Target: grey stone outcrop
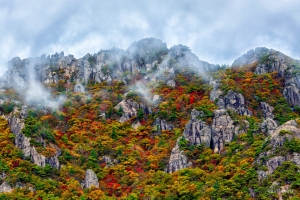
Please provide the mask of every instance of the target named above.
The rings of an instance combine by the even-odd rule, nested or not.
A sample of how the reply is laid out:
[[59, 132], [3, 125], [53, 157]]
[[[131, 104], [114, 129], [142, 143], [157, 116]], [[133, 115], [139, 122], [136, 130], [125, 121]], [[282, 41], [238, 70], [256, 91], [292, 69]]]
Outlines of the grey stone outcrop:
[[172, 173], [177, 171], [181, 169], [188, 168], [186, 167], [192, 166], [192, 163], [188, 161], [188, 159], [184, 152], [185, 151], [180, 150], [180, 148], [178, 144], [180, 139], [179, 137], [175, 146], [172, 150], [171, 155], [169, 160], [168, 165], [166, 169], [167, 172]]
[[[252, 112], [247, 109], [245, 105], [245, 101], [242, 94], [230, 91], [224, 96], [218, 96], [218, 103], [219, 108], [215, 110], [213, 115], [212, 124], [209, 126], [205, 120], [206, 118], [203, 111], [192, 110], [190, 119], [186, 125], [183, 133], [183, 137], [188, 141], [188, 145], [195, 145], [197, 146], [203, 144], [213, 149], [215, 153], [221, 152], [224, 148], [226, 143], [232, 142], [235, 136], [239, 135], [241, 133], [245, 132], [248, 127], [248, 123], [245, 121], [240, 125], [235, 122], [229, 115], [229, 111], [237, 113], [238, 115], [242, 115], [251, 116]], [[179, 140], [177, 140], [176, 146], [173, 148], [167, 169], [168, 172], [173, 172], [183, 168], [185, 166], [190, 166], [187, 158], [183, 151], [179, 151]]]
[[0, 185], [0, 193], [11, 192], [12, 192], [13, 188], [5, 181]]
[[212, 147], [214, 151], [215, 152], [219, 152], [224, 148], [225, 144], [230, 142], [234, 139], [234, 135], [238, 135], [241, 131], [239, 126], [237, 126], [231, 118], [228, 113], [225, 109], [217, 109], [219, 110], [215, 110], [214, 115], [213, 122], [211, 127], [212, 131]]
[[32, 162], [37, 165], [43, 167], [47, 164], [55, 168], [59, 168], [60, 166], [59, 159], [58, 161], [58, 156], [60, 156], [61, 152], [59, 148], [55, 147], [57, 151], [56, 155], [52, 157], [47, 158], [36, 151], [35, 147], [32, 147], [30, 143], [31, 138], [26, 136], [22, 133], [22, 129], [25, 127], [24, 121], [27, 116], [27, 106], [22, 106], [22, 108], [19, 113], [17, 108], [13, 109], [15, 110], [7, 116], [4, 116], [8, 121], [10, 128], [12, 132], [15, 136], [15, 145], [22, 150], [23, 154], [25, 157], [29, 157]]
[[150, 114], [152, 114], [152, 111], [150, 107], [144, 104], [140, 103], [140, 104], [130, 99], [125, 99], [120, 102], [120, 103], [115, 106], [116, 111], [117, 110], [121, 107], [122, 107], [123, 113], [120, 119], [119, 120], [120, 122], [124, 122], [137, 115], [139, 108], [140, 110], [141, 108], [145, 115]]
[[106, 166], [110, 167], [116, 165], [114, 164], [118, 163], [118, 160], [114, 159], [109, 156], [106, 155], [101, 157], [102, 161], [103, 162], [107, 165]]
[[252, 116], [252, 112], [245, 107], [245, 100], [243, 95], [239, 93], [234, 92], [230, 90], [225, 96], [220, 97], [218, 102], [217, 104], [220, 110], [221, 109], [228, 109], [233, 111], [240, 115]]
[[186, 138], [189, 142], [190, 145], [196, 145], [205, 144], [206, 146], [210, 146], [211, 139], [212, 137], [211, 129], [205, 122], [198, 118], [204, 117], [203, 116], [203, 112], [198, 111], [194, 109], [193, 109], [191, 113], [191, 118], [186, 125], [183, 134], [184, 138]]
[[274, 108], [267, 103], [265, 102], [261, 102], [260, 105], [261, 109], [263, 113], [263, 121], [260, 125], [261, 131], [264, 133], [268, 133], [266, 134], [270, 135], [275, 131], [278, 126], [277, 122], [273, 120], [274, 117], [273, 110], [274, 112]]
[[84, 187], [82, 188], [86, 188], [88, 189], [92, 187], [93, 186], [97, 188], [99, 188], [99, 183], [98, 178], [92, 169], [87, 169], [86, 172], [84, 181], [82, 186]]
[[276, 150], [283, 147], [286, 141], [288, 141], [294, 138], [300, 139], [300, 129], [298, 126], [297, 122], [294, 120], [290, 120], [277, 128], [272, 134], [270, 137], [266, 139], [267, 145], [266, 150], [259, 154], [258, 158], [254, 161], [259, 165], [262, 165], [267, 167], [267, 171], [259, 170], [258, 171], [259, 177], [260, 179], [265, 177], [268, 175], [272, 174], [276, 169], [279, 166], [285, 161], [291, 161], [295, 163], [296, 165], [300, 166], [300, 154], [295, 152], [293, 153], [281, 154], [281, 151], [277, 152]]
[[162, 132], [160, 131], [169, 130], [173, 130], [174, 128], [174, 126], [170, 123], [169, 123], [165, 120], [164, 119], [160, 119], [158, 116], [155, 120], [154, 124], [153, 125], [156, 133], [159, 134]]

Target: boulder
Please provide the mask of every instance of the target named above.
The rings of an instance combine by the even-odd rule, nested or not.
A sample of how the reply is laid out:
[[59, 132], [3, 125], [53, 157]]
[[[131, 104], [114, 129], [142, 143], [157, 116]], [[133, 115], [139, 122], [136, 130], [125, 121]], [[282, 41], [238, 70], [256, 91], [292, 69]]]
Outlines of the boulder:
[[176, 84], [174, 80], [168, 80], [167, 83], [168, 86], [175, 88], [176, 86]]
[[9, 192], [10, 192], [14, 189], [5, 181], [0, 185], [0, 193]]
[[135, 121], [132, 125], [132, 128], [136, 130], [141, 126], [141, 124], [138, 120], [136, 123]]
[[109, 156], [105, 156], [107, 155], [101, 157], [102, 161], [107, 165], [105, 166], [111, 167], [109, 166], [114, 166], [117, 162], [118, 164], [118, 160], [114, 159]]
[[96, 175], [92, 169], [87, 169], [86, 172], [84, 181], [83, 186], [83, 187], [88, 189], [92, 187], [93, 186], [97, 188], [99, 188], [99, 183], [98, 179]]
[[79, 83], [77, 83], [74, 87], [74, 92], [84, 92], [85, 90], [83, 85]]
[[3, 180], [8, 176], [6, 174], [3, 170], [2, 173], [0, 175], [0, 179]]

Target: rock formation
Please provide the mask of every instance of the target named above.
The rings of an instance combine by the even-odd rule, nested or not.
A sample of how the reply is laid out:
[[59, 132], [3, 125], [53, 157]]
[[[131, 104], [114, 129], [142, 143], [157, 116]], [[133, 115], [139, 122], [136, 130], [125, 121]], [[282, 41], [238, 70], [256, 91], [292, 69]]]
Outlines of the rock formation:
[[[245, 104], [244, 95], [230, 91], [225, 95], [221, 97], [222, 91], [219, 91], [217, 97], [213, 97], [214, 100], [218, 99], [217, 104], [219, 108], [215, 110], [213, 118], [212, 125], [209, 125], [201, 119], [205, 118], [203, 112], [193, 109], [191, 113], [191, 118], [186, 125], [183, 133], [183, 137], [188, 141], [188, 145], [199, 145], [203, 144], [207, 146], [212, 148], [214, 152], [218, 153], [224, 149], [226, 143], [232, 142], [235, 136], [239, 135], [241, 133], [246, 132], [247, 126], [247, 121], [244, 122], [243, 126], [235, 123], [229, 115], [229, 111], [234, 112], [241, 116], [245, 115], [250, 117], [253, 113], [246, 108]], [[184, 154], [184, 152], [179, 150], [178, 139], [175, 148], [173, 148], [169, 162], [168, 168], [167, 172], [173, 172], [188, 166], [188, 162], [187, 158]], [[217, 84], [213, 82], [214, 86], [214, 90], [219, 90]]]
[[239, 93], [234, 92], [230, 90], [226, 95], [222, 97], [220, 96], [217, 104], [220, 110], [221, 109], [228, 109], [233, 111], [240, 115], [252, 116], [252, 112], [245, 108], [245, 100], [243, 95]]
[[103, 162], [104, 162], [106, 166], [111, 167], [109, 166], [114, 166], [117, 162], [118, 164], [118, 160], [114, 159], [109, 156], [103, 156], [101, 157], [102, 161]]
[[171, 155], [169, 160], [168, 165], [166, 169], [167, 172], [172, 173], [177, 171], [181, 169], [188, 168], [186, 167], [192, 166], [192, 163], [188, 161], [188, 159], [184, 152], [181, 150], [180, 149], [179, 144], [178, 146], [179, 140], [182, 138], [179, 138], [176, 143], [175, 147], [172, 150]]
[[188, 140], [190, 145], [196, 145], [205, 144], [206, 146], [210, 146], [212, 134], [211, 136], [211, 129], [205, 122], [198, 118], [203, 117], [203, 112], [198, 111], [194, 109], [193, 109], [191, 113], [191, 118], [186, 125], [183, 134], [184, 138]]
[[169, 124], [166, 120], [160, 119], [158, 116], [155, 120], [154, 124], [153, 125], [156, 133], [159, 134], [162, 132], [160, 131], [169, 130], [173, 130], [174, 126], [170, 123]]
[[255, 162], [259, 165], [266, 166], [267, 170], [266, 171], [260, 170], [258, 170], [259, 178], [261, 179], [274, 172], [278, 166], [282, 165], [283, 162], [289, 160], [300, 166], [300, 154], [296, 153], [297, 152], [291, 153], [283, 153], [286, 151], [278, 151], [278, 149], [283, 148], [284, 145], [286, 141], [289, 141], [294, 138], [300, 139], [300, 129], [298, 126], [297, 122], [294, 120], [290, 120], [277, 128], [272, 134], [270, 137], [266, 139], [266, 144], [268, 145], [264, 148], [268, 150], [261, 152]]
[[123, 113], [120, 119], [119, 120], [120, 122], [124, 122], [135, 116], [137, 116], [138, 110], [140, 109], [142, 110], [144, 114], [152, 114], [152, 112], [151, 108], [142, 103], [138, 104], [138, 103], [130, 99], [125, 99], [115, 106], [116, 111], [117, 110], [119, 110], [121, 106]]
[[214, 115], [213, 122], [211, 127], [212, 133], [212, 147], [214, 151], [215, 152], [219, 152], [224, 148], [225, 144], [230, 142], [234, 139], [234, 135], [238, 135], [242, 131], [238, 125], [236, 125], [229, 115], [227, 111], [224, 109], [217, 109], [219, 110], [215, 110]]
[[0, 185], [0, 193], [9, 192], [10, 192], [14, 189], [5, 181]]
[[267, 103], [265, 102], [261, 102], [260, 104], [263, 114], [263, 121], [260, 126], [263, 133], [268, 133], [266, 134], [271, 135], [278, 126], [276, 122], [272, 119], [274, 118], [273, 112], [274, 108]]
[[93, 186], [97, 188], [99, 188], [99, 183], [98, 179], [96, 175], [92, 169], [87, 169], [86, 172], [84, 181], [82, 186], [84, 187], [82, 188], [86, 188], [88, 189], [92, 187]]
[[299, 71], [297, 67], [300, 63], [299, 60], [292, 59], [285, 55], [280, 52], [271, 49], [263, 48], [256, 48], [255, 50], [251, 50], [241, 57], [235, 60], [232, 66], [239, 66], [248, 65], [252, 64], [256, 62], [257, 64], [255, 71], [256, 74], [261, 74], [274, 72], [278, 72], [278, 75], [284, 78], [285, 86], [283, 92], [284, 97], [285, 97], [290, 105], [295, 106], [300, 106], [300, 91], [299, 93], [300, 86], [299, 75]]
[[25, 127], [24, 121], [27, 116], [27, 106], [22, 106], [22, 108], [19, 113], [18, 111], [19, 110], [15, 107], [14, 111], [7, 116], [3, 116], [8, 120], [10, 128], [12, 132], [15, 136], [15, 145], [22, 150], [23, 153], [25, 157], [29, 157], [33, 163], [39, 166], [43, 167], [47, 164], [55, 168], [59, 168], [60, 166], [59, 159], [58, 161], [58, 156], [60, 156], [61, 152], [57, 146], [57, 152], [55, 156], [47, 158], [36, 151], [35, 147], [31, 147], [30, 140], [31, 138], [26, 136], [22, 133], [22, 129]]
[[210, 99], [211, 101], [215, 101], [219, 99], [218, 98], [224, 93], [219, 89], [220, 84], [217, 80], [211, 79], [210, 82], [210, 86], [214, 87], [213, 88], [210, 94]]

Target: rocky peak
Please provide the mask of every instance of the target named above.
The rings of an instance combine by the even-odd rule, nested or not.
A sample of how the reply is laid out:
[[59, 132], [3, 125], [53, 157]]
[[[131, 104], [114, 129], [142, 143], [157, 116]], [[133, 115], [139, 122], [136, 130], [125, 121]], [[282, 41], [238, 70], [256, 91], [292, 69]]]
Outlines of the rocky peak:
[[265, 54], [271, 52], [269, 51], [273, 51], [267, 48], [263, 47], [258, 47], [254, 50], [252, 49], [250, 50], [245, 54], [235, 60], [234, 61], [232, 65], [234, 67], [238, 67], [253, 64], [255, 62], [259, 61], [260, 57]]
[[179, 44], [180, 45], [176, 45], [170, 48], [169, 54], [172, 59], [173, 59], [182, 66], [189, 66], [201, 73], [203, 73], [206, 71], [214, 71], [219, 69], [220, 67], [221, 66], [217, 65], [210, 64], [207, 62], [199, 60], [199, 58], [193, 53], [191, 51], [189, 47]]
[[161, 59], [160, 57], [167, 54], [168, 53], [168, 49], [166, 43], [163, 43], [161, 40], [153, 38], [146, 38], [139, 41], [132, 43], [130, 47], [126, 51], [135, 59], [137, 63], [141, 64], [152, 63], [153, 61]]

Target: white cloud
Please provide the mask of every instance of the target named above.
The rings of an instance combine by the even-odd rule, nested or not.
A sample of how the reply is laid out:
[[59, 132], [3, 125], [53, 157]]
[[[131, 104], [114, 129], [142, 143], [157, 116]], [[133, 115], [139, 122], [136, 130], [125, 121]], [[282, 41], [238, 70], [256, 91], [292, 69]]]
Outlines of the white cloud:
[[63, 1], [56, 0], [50, 1], [42, 1], [30, 0], [23, 2], [13, 0], [0, 2], [0, 26], [1, 30], [0, 37], [1, 49], [0, 60], [0, 75], [4, 72], [7, 61], [16, 56], [24, 58], [30, 56], [38, 56], [63, 51], [67, 54], [73, 54], [77, 57], [83, 56], [87, 53], [95, 53], [101, 49], [107, 49], [114, 46], [125, 49], [133, 42], [146, 37], [155, 37], [167, 42], [168, 48], [179, 43], [189, 46], [200, 59], [213, 63], [225, 63], [230, 64], [236, 58], [251, 48], [258, 46], [265, 46], [287, 53], [293, 57], [300, 58], [300, 53], [298, 49], [300, 42], [298, 35], [300, 31], [300, 14], [298, 10], [300, 2], [296, 0], [291, 0], [275, 2], [270, 0], [247, 0], [243, 1], [235, 0], [196, 1], [190, 0], [176, 2], [169, 0], [164, 1], [152, 0], [139, 1], [133, 0], [102, 1], [88, 0], [84, 2], [67, 0]]

